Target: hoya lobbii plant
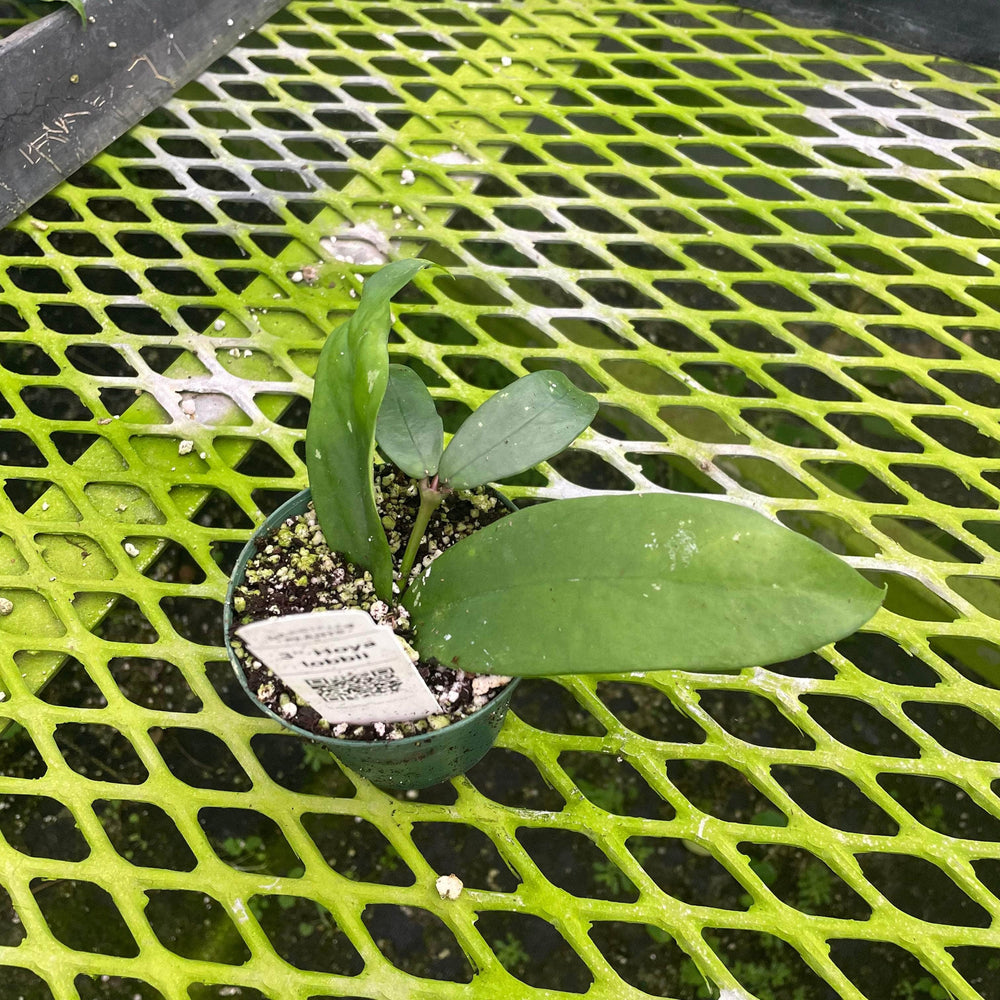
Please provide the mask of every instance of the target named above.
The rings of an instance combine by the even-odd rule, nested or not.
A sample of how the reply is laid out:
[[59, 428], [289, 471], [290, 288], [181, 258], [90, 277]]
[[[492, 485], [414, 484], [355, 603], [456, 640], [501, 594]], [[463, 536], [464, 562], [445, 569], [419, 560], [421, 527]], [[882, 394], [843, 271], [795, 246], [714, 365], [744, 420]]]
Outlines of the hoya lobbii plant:
[[520, 675], [627, 672], [668, 668], [725, 671], [792, 658], [848, 635], [869, 621], [884, 594], [825, 548], [749, 509], [723, 500], [657, 492], [583, 497], [530, 507], [498, 521], [453, 544], [411, 581], [409, 572], [426, 525], [445, 494], [514, 475], [561, 451], [590, 423], [598, 404], [557, 372], [538, 372], [521, 378], [489, 399], [465, 421], [447, 445], [432, 398], [414, 371], [388, 363], [389, 299], [429, 262], [412, 259], [387, 265], [367, 279], [357, 311], [331, 334], [320, 355], [306, 440], [308, 472], [318, 519], [330, 547], [370, 572], [379, 597], [394, 602], [392, 557], [375, 502], [373, 467], [376, 445], [419, 485], [420, 509], [400, 567], [400, 598], [411, 614], [417, 652], [473, 673]]

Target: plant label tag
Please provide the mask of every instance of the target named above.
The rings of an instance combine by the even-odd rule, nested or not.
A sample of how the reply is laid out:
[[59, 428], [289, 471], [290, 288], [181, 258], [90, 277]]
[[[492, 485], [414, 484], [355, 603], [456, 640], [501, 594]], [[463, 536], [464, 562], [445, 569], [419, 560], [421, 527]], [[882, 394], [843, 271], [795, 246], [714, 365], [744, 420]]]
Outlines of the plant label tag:
[[376, 625], [367, 613], [356, 608], [280, 616], [245, 625], [235, 631], [252, 653], [328, 722], [356, 724], [379, 722], [408, 721], [439, 713], [441, 708], [390, 628]]

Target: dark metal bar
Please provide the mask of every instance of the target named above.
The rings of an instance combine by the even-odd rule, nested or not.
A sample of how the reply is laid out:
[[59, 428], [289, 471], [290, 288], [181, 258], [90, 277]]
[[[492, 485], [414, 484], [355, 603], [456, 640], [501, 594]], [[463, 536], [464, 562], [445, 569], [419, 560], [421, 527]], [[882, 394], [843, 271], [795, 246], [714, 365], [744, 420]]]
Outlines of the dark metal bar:
[[996, 0], [743, 0], [740, 6], [774, 15], [791, 24], [839, 30], [888, 42], [895, 47], [939, 55], [995, 68], [1000, 67], [1000, 2]]
[[88, 0], [86, 24], [67, 6], [23, 28], [0, 42], [0, 226], [5, 225], [145, 116], [283, 6], [285, 0]]

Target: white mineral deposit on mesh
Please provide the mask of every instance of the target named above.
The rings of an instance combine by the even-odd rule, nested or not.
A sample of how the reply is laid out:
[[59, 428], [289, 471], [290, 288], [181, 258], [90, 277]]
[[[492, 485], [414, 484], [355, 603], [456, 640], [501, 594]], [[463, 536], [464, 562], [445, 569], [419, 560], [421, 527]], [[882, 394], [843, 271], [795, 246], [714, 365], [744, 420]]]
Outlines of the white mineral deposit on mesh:
[[369, 220], [353, 226], [349, 226], [337, 233], [320, 239], [320, 247], [332, 257], [343, 262], [358, 264], [382, 264], [388, 260], [390, 248], [389, 238]]
[[431, 162], [446, 165], [470, 165], [478, 162], [459, 149], [451, 149], [453, 150], [443, 152], [431, 157]]
[[183, 456], [190, 454], [194, 446], [194, 442], [191, 440], [181, 440], [178, 445], [178, 454]]
[[241, 380], [230, 378], [211, 378], [206, 380], [209, 384], [218, 385], [227, 381], [231, 382], [232, 392], [200, 392], [194, 397], [196, 410], [194, 419], [202, 426], [220, 425], [226, 423], [235, 410], [242, 410], [253, 414], [255, 407], [252, 386]]
[[731, 988], [722, 988], [719, 994], [718, 1000], [753, 1000], [752, 996], [740, 990]]
[[0, 616], [7, 616], [11, 614], [14, 608], [13, 602], [5, 598], [0, 598]]
[[809, 691], [823, 684], [822, 680], [818, 678], [802, 677], [793, 677], [773, 672], [765, 667], [757, 666], [752, 669], [751, 677], [755, 686], [762, 692], [769, 693], [778, 700], [784, 702], [794, 713], [800, 706], [797, 702], [798, 693]]
[[[231, 423], [235, 415], [240, 414], [252, 418], [259, 412], [254, 396], [261, 391], [261, 385], [265, 380], [253, 381], [235, 376], [224, 368], [216, 355], [219, 345], [206, 338], [198, 341], [195, 354], [206, 370], [205, 374], [187, 377], [182, 380], [150, 370], [142, 374], [142, 387], [136, 391], [139, 396], [145, 393], [153, 397], [166, 413], [182, 412], [187, 420], [195, 420], [202, 426], [212, 427]], [[241, 349], [233, 346], [234, 357], [243, 355]]]
[[226, 325], [226, 321], [220, 318], [215, 320], [213, 324], [213, 328], [216, 332], [220, 332], [225, 329]]
[[139, 554], [139, 550], [134, 544], [130, 542], [126, 542], [123, 547], [126, 554], [133, 558], [137, 557]]
[[[451, 149], [453, 150], [440, 153], [431, 158], [431, 162], [444, 165], [473, 165], [479, 162], [457, 148]], [[477, 175], [460, 171], [455, 171], [448, 174], [452, 180], [462, 183], [475, 183], [480, 179]]]
[[459, 898], [464, 888], [464, 884], [458, 877], [453, 874], [440, 876], [436, 881], [435, 886], [441, 898], [454, 900]]
[[[810, 122], [822, 126], [830, 132], [849, 136], [853, 148], [877, 158], [882, 151], [885, 141], [882, 134], [875, 131], [864, 136], [846, 131], [838, 113], [842, 113], [842, 103], [835, 108], [808, 107], [802, 111]], [[873, 120], [892, 132], [900, 128], [900, 114], [905, 114], [911, 106], [902, 109], [879, 106], [871, 102], [865, 102], [865, 117]], [[935, 104], [929, 117], [955, 128], [961, 128], [966, 125], [967, 111], [957, 108], [948, 108]], [[941, 135], [932, 135], [930, 131], [921, 129], [920, 146], [946, 156], [953, 153], [951, 136], [946, 132]], [[843, 81], [826, 81], [820, 87], [823, 92], [834, 97], [837, 101], [854, 103], [856, 99], [852, 93], [855, 83]], [[894, 173], [918, 181], [925, 176], [924, 168], [918, 168], [906, 163], [894, 163]], [[862, 183], [860, 189], [865, 190]]]
[[[602, 491], [590, 489], [560, 477], [555, 482], [548, 486], [538, 488], [534, 496], [550, 499], [569, 499], [588, 496], [603, 495]], [[627, 491], [617, 491], [623, 493]]]
[[415, 183], [415, 173], [409, 168], [403, 168], [400, 175], [400, 180], [399, 182], [401, 186], [408, 186]]

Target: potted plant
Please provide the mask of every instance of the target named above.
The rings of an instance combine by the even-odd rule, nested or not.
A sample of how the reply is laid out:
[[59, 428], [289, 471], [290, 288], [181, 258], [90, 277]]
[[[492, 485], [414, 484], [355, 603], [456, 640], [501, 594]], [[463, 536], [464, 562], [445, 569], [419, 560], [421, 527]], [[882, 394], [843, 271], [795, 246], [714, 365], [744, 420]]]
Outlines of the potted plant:
[[[306, 439], [309, 488], [269, 517], [241, 555], [226, 598], [225, 631], [231, 659], [242, 684], [265, 711], [302, 735], [319, 740], [345, 764], [387, 788], [417, 788], [466, 771], [492, 745], [518, 677], [574, 673], [625, 673], [655, 669], [731, 671], [800, 655], [854, 632], [877, 611], [883, 593], [823, 547], [736, 503], [662, 492], [593, 496], [537, 505], [503, 517], [502, 500], [482, 493], [483, 484], [510, 477], [561, 451], [590, 423], [598, 403], [556, 372], [534, 372], [497, 393], [466, 420], [446, 446], [432, 398], [414, 371], [388, 362], [389, 301], [428, 261], [395, 261], [368, 277], [356, 312], [330, 335], [320, 354]], [[455, 722], [444, 708], [413, 720], [354, 722], [322, 720], [255, 656], [263, 649], [297, 671], [352, 670], [357, 635], [350, 607], [370, 613], [365, 629], [395, 629], [400, 641], [364, 632], [372, 657], [386, 640], [418, 664], [424, 680], [449, 675], [472, 687], [484, 704]], [[318, 648], [311, 632], [329, 621], [355, 638], [335, 650], [325, 636]], [[395, 466], [375, 465], [375, 445]], [[365, 683], [390, 673], [367, 670]], [[282, 595], [292, 590], [302, 601], [288, 604]], [[330, 617], [314, 615], [332, 606], [342, 610]], [[401, 690], [408, 682], [400, 672], [392, 681]], [[294, 549], [292, 568], [278, 564]], [[426, 688], [413, 695], [426, 706]]]

